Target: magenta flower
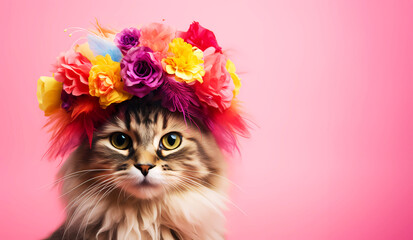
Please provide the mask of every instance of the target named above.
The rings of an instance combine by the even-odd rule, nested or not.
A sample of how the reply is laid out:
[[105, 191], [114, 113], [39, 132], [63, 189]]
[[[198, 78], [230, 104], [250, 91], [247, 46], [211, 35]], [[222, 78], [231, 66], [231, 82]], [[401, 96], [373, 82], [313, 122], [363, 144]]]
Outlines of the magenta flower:
[[143, 97], [153, 90], [157, 89], [161, 85], [163, 81], [162, 67], [160, 63], [156, 61], [154, 56], [152, 50], [146, 47], [137, 47], [129, 50], [122, 60], [121, 63], [121, 75], [123, 80], [125, 84], [124, 87], [125, 91], [130, 93], [141, 98]]
[[131, 48], [132, 48], [139, 45], [140, 32], [138, 29], [134, 28], [126, 28], [120, 32], [116, 35], [114, 40], [117, 46], [121, 51], [124, 56]]

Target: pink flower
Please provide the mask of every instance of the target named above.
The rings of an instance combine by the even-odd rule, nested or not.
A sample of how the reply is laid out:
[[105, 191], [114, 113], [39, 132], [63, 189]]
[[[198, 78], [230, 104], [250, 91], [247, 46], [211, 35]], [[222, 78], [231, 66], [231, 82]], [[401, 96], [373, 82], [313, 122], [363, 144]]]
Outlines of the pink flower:
[[53, 67], [54, 76], [56, 81], [63, 83], [63, 89], [69, 94], [77, 96], [84, 94], [89, 94], [89, 87], [88, 82], [89, 72], [92, 66], [92, 65], [88, 59], [79, 53], [71, 50], [69, 52], [63, 53], [58, 57], [57, 62]]
[[203, 83], [198, 83], [195, 85], [196, 89], [196, 93], [200, 100], [210, 106], [218, 109], [222, 112], [231, 106], [231, 102], [233, 98], [233, 91], [235, 87], [230, 75], [226, 68], [226, 64], [227, 60], [223, 54], [217, 52], [213, 53], [214, 49], [211, 48], [204, 52], [204, 62], [205, 74], [203, 78]]
[[213, 32], [207, 29], [202, 27], [198, 22], [193, 22], [190, 26], [187, 32], [180, 32], [179, 37], [183, 38], [185, 41], [197, 47], [203, 51], [210, 47], [214, 47], [217, 52], [222, 52], [221, 48], [218, 44], [215, 36]]
[[[145, 26], [140, 29], [141, 35], [139, 39], [141, 45], [147, 47], [148, 47], [154, 51], [155, 55], [163, 55], [167, 52], [170, 42], [175, 38], [176, 32], [174, 28], [170, 26], [159, 23], [152, 23]], [[159, 54], [156, 53], [159, 52]]]

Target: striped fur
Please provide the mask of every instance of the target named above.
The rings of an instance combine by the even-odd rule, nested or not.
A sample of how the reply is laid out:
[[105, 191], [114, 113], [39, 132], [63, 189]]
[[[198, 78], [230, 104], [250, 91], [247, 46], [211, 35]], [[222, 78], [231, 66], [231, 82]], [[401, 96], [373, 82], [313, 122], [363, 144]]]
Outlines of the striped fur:
[[[73, 153], [60, 170], [60, 176], [63, 180], [62, 193], [66, 202], [67, 219], [61, 227], [51, 235], [49, 239], [160, 239], [164, 240], [175, 239], [190, 239], [215, 240], [224, 239], [224, 219], [222, 212], [225, 201], [225, 160], [211, 133], [205, 130], [202, 125], [184, 121], [182, 115], [170, 112], [156, 103], [133, 102], [122, 106], [114, 117], [95, 132], [91, 149], [86, 141]], [[176, 150], [164, 150], [159, 147], [161, 137], [170, 132], [177, 132], [182, 135], [182, 144]], [[114, 148], [108, 138], [115, 132], [126, 133], [133, 140], [130, 148], [123, 150]], [[133, 165], [137, 164], [155, 164], [146, 177]]]

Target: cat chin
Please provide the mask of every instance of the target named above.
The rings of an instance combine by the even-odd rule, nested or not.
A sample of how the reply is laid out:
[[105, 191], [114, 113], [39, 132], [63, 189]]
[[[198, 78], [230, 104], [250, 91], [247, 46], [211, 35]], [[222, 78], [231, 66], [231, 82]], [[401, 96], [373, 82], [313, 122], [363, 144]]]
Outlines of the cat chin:
[[135, 197], [139, 199], [152, 199], [157, 197], [163, 194], [164, 193], [164, 189], [161, 185], [157, 184], [134, 184], [132, 185], [124, 186], [123, 188], [128, 192]]

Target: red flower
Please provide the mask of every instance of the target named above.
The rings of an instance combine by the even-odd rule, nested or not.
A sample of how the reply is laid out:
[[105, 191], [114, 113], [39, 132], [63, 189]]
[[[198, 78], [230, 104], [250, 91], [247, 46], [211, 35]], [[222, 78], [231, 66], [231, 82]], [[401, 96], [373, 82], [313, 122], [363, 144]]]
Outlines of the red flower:
[[215, 36], [213, 32], [207, 29], [202, 27], [198, 22], [193, 22], [190, 26], [187, 32], [182, 32], [180, 33], [180, 37], [184, 39], [184, 40], [192, 45], [197, 47], [203, 51], [211, 46], [215, 48], [217, 52], [222, 52], [221, 48], [218, 44]]

